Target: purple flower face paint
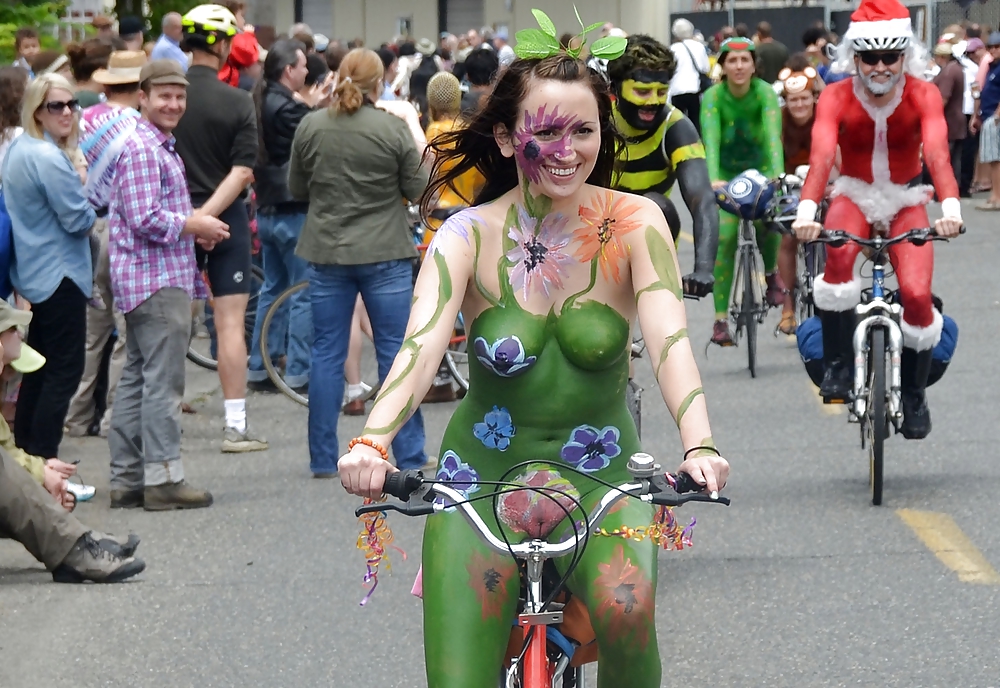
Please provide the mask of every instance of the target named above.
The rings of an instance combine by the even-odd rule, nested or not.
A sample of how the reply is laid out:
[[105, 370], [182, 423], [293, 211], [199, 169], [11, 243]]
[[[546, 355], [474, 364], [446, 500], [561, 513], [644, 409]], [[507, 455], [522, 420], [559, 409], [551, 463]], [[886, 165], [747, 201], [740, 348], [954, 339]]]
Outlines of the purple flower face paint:
[[572, 155], [572, 136], [577, 130], [581, 123], [580, 119], [570, 114], [560, 114], [557, 106], [549, 113], [543, 104], [534, 115], [525, 111], [523, 127], [514, 132], [515, 148], [515, 157], [519, 166], [529, 180], [534, 183], [540, 183], [543, 164], [547, 158], [555, 157], [564, 158]]

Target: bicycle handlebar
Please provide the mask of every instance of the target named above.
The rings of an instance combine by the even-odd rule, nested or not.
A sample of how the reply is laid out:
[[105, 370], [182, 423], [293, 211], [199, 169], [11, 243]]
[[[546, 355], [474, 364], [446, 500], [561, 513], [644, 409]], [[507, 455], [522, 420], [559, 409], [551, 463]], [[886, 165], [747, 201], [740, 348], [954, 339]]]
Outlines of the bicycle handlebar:
[[[420, 471], [409, 470], [396, 472], [386, 477], [384, 492], [406, 502], [402, 506], [390, 503], [369, 504], [356, 509], [356, 516], [371, 512], [393, 510], [408, 516], [422, 516], [441, 511], [450, 506], [458, 509], [491, 549], [505, 555], [512, 554], [516, 557], [525, 557], [530, 554], [541, 554], [551, 558], [565, 556], [577, 548], [581, 536], [578, 529], [558, 543], [548, 543], [536, 539], [510, 545], [491, 531], [480, 515], [462, 493], [440, 482], [432, 482], [425, 479]], [[597, 527], [611, 509], [620, 499], [630, 496], [658, 505], [677, 506], [691, 502], [705, 502], [729, 505], [730, 499], [695, 491], [703, 488], [684, 472], [673, 477], [673, 487], [665, 474], [656, 475], [658, 467], [648, 454], [635, 454], [629, 462], [629, 470], [636, 481], [610, 488], [587, 518], [586, 524], [591, 528]], [[441, 497], [451, 504], [435, 503], [435, 497]]]
[[[826, 243], [836, 248], [848, 242], [852, 242], [864, 247], [881, 250], [898, 243], [909, 242], [919, 246], [929, 241], [948, 241], [948, 237], [940, 237], [932, 226], [925, 228], [915, 228], [894, 237], [886, 238], [879, 235], [869, 239], [865, 239], [849, 233], [843, 230], [821, 230], [818, 238], [811, 243]], [[963, 225], [958, 232], [963, 235], [966, 231], [966, 227]]]

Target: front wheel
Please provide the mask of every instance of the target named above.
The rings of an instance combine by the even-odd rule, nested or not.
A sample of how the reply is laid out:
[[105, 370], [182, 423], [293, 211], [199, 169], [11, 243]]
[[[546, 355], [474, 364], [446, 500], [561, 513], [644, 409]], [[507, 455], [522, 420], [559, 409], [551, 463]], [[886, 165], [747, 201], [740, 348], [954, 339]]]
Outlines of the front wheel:
[[752, 378], [756, 378], [757, 338], [758, 314], [763, 305], [758, 302], [754, 287], [754, 282], [758, 277], [755, 267], [752, 252], [746, 250], [741, 256], [743, 284], [742, 313], [742, 319], [746, 327], [747, 350], [749, 370]]
[[870, 334], [868, 395], [866, 427], [868, 428], [868, 442], [870, 466], [870, 485], [872, 504], [877, 506], [882, 504], [884, 456], [883, 458], [884, 441], [888, 434], [886, 407], [886, 393], [885, 370], [886, 355], [885, 342], [885, 330], [880, 327], [873, 327]]

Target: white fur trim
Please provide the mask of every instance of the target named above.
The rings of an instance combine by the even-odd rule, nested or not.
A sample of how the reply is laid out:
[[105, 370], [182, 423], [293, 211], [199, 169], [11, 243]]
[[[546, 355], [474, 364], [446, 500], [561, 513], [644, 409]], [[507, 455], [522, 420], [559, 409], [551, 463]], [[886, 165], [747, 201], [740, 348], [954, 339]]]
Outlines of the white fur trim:
[[818, 207], [817, 202], [807, 199], [801, 199], [797, 208], [796, 219], [810, 222], [815, 221]]
[[876, 185], [851, 177], [843, 176], [834, 181], [832, 196], [844, 196], [851, 200], [862, 212], [869, 223], [881, 222], [888, 225], [902, 209], [915, 206], [925, 205], [933, 195], [933, 187], [926, 185], [911, 187], [886, 182]]
[[853, 309], [860, 301], [862, 286], [861, 280], [855, 277], [851, 281], [837, 284], [832, 284], [826, 281], [824, 272], [815, 279], [813, 296], [815, 307], [826, 311], [843, 312]]
[[874, 122], [874, 144], [872, 154], [872, 174], [874, 183], [889, 183], [891, 178], [888, 151], [888, 129], [887, 120], [895, 111], [901, 102], [905, 86], [906, 76], [902, 74], [895, 88], [893, 98], [886, 104], [882, 106], [875, 106], [866, 97], [862, 80], [856, 77], [853, 82], [853, 88], [855, 96], [864, 109]]
[[934, 348], [940, 340], [943, 327], [943, 318], [941, 314], [936, 308], [932, 308], [933, 321], [928, 327], [916, 327], [906, 322], [904, 309], [900, 327], [903, 335], [903, 342], [905, 347], [918, 351], [925, 351]]
[[943, 217], [953, 219], [961, 220], [962, 218], [961, 204], [959, 198], [945, 198], [940, 204]]
[[909, 15], [908, 17], [877, 21], [852, 21], [842, 38], [845, 42], [858, 39], [913, 37], [912, 24]]

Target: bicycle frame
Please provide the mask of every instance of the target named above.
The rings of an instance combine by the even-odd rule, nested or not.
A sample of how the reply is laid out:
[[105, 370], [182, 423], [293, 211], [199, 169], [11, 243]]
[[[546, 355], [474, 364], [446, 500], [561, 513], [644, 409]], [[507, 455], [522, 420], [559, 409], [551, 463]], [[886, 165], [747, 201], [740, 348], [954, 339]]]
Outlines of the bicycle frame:
[[738, 318], [743, 306], [743, 281], [741, 256], [748, 250], [752, 256], [755, 275], [753, 282], [754, 296], [758, 306], [751, 315], [761, 321], [767, 310], [764, 299], [765, 288], [764, 283], [763, 260], [756, 239], [756, 229], [752, 221], [741, 219], [735, 258], [733, 288], [731, 299], [730, 316], [740, 325]]
[[871, 299], [856, 306], [855, 312], [863, 318], [856, 326], [853, 337], [854, 359], [854, 375], [852, 412], [859, 419], [864, 417], [867, 409], [869, 354], [869, 334], [873, 327], [882, 327], [888, 335], [889, 365], [887, 406], [890, 417], [895, 425], [902, 416], [901, 403], [901, 370], [902, 334], [899, 324], [902, 310], [900, 304], [890, 303], [885, 299], [885, 266], [888, 259], [885, 250], [879, 250], [873, 258], [873, 267]]

